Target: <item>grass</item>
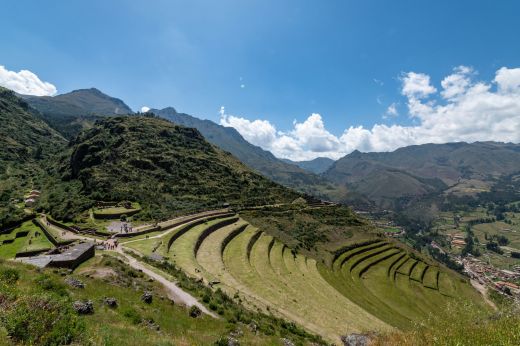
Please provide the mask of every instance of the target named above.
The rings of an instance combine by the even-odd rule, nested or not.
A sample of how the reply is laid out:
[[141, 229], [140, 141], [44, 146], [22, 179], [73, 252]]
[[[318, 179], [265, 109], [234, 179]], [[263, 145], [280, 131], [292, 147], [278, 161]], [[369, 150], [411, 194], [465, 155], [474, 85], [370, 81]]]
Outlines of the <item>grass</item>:
[[305, 256], [294, 254], [280, 242], [274, 241], [272, 237], [264, 234], [253, 244], [249, 261], [247, 255], [247, 245], [256, 232], [250, 228], [235, 237], [224, 250], [224, 262], [230, 273], [247, 288], [249, 294], [267, 303], [280, 314], [295, 321], [310, 330], [325, 336], [329, 340], [338, 342], [338, 336], [347, 330], [360, 332], [369, 328], [384, 329], [388, 327], [337, 293], [321, 276], [317, 270], [315, 261], [310, 260], [310, 266], [306, 268], [304, 272], [300, 271], [301, 266], [307, 266]]
[[[20, 274], [16, 284], [8, 290], [15, 290], [18, 302], [26, 296], [33, 296], [39, 290], [60, 296], [64, 303], [70, 307], [75, 300], [91, 300], [94, 305], [94, 314], [75, 317], [85, 329], [73, 337], [74, 344], [113, 345], [212, 345], [218, 340], [225, 337], [233, 330], [240, 329], [244, 334], [239, 339], [241, 343], [249, 345], [279, 345], [280, 336], [251, 332], [247, 325], [242, 323], [230, 324], [221, 319], [214, 319], [207, 316], [196, 318], [189, 317], [187, 309], [173, 303], [167, 299], [161, 285], [147, 280], [141, 273], [134, 271], [116, 259], [99, 256], [81, 269], [86, 273], [72, 275], [86, 284], [85, 289], [75, 289], [64, 284], [64, 273], [57, 270], [42, 270], [16, 263], [0, 262], [0, 272], [10, 268]], [[112, 276], [101, 279], [92, 277], [92, 272], [109, 269], [116, 273]], [[146, 304], [140, 300], [144, 289], [153, 293], [153, 300], [151, 304]], [[103, 304], [104, 297], [113, 297], [117, 299], [118, 308], [110, 308]], [[5, 340], [7, 331], [0, 324], [0, 338]], [[159, 331], [148, 327], [146, 321], [150, 321], [159, 326]], [[45, 287], [36, 283], [39, 278], [45, 278]], [[0, 293], [5, 293], [4, 286], [0, 285]]]
[[428, 267], [425, 273], [423, 283], [425, 287], [428, 287], [434, 289], [438, 289], [438, 278], [439, 270], [436, 268], [432, 266], [428, 266]]
[[201, 245], [197, 253], [196, 259], [199, 265], [214, 278], [221, 283], [215, 285], [231, 295], [233, 295], [242, 287], [230, 274], [226, 269], [223, 261], [221, 249], [224, 240], [229, 234], [238, 229], [243, 229], [243, 227], [247, 225], [244, 221], [218, 229], [210, 234]]
[[[479, 296], [470, 286], [456, 275], [443, 270], [441, 280], [447, 288], [440, 292], [436, 289], [436, 270], [429, 274], [427, 270], [428, 266], [425, 262], [413, 259], [406, 254], [403, 249], [397, 248], [393, 244], [375, 243], [354, 248], [347, 251], [336, 258], [331, 267], [319, 264], [318, 267], [322, 276], [341, 293], [373, 315], [394, 326], [405, 329], [412, 327], [412, 322], [425, 318], [428, 314], [433, 313], [455, 299], [444, 295], [449, 292], [451, 297], [455, 297], [455, 292], [461, 300], [477, 301]], [[429, 288], [422, 284], [422, 280], [429, 282]]]
[[[259, 311], [246, 310], [242, 304], [242, 296], [236, 295], [232, 298], [219, 289], [214, 290], [188, 276], [180, 269], [167, 262], [156, 262], [142, 257], [140, 258], [146, 262], [173, 276], [177, 280], [177, 284], [183, 289], [200, 298], [210, 309], [215, 311], [232, 325], [236, 325], [242, 323], [249, 324], [253, 323], [257, 325], [259, 333], [264, 333], [268, 335], [277, 335], [288, 338], [293, 341], [295, 345], [307, 345], [311, 340], [313, 345], [323, 345], [324, 343], [321, 337], [310, 334], [293, 322], [289, 322], [279, 318], [270, 313], [266, 314]], [[278, 345], [280, 341], [273, 344]]]
[[444, 270], [437, 276], [438, 268], [432, 271], [425, 261], [415, 259], [394, 242], [378, 241], [345, 249], [343, 253], [336, 255], [331, 266], [325, 259], [318, 261], [293, 250], [274, 237], [248, 225], [242, 220], [230, 225], [223, 224], [220, 228], [213, 228], [229, 218], [216, 219], [193, 227], [184, 232], [182, 227], [168, 237], [140, 240], [126, 245], [146, 254], [153, 248], [165, 249], [169, 238], [174, 239], [169, 252], [163, 254], [190, 277], [216, 283], [212, 290], [219, 289], [237, 299], [250, 309], [257, 309], [292, 321], [312, 332], [323, 336], [330, 342], [339, 342], [339, 335], [370, 330], [389, 331], [393, 326], [408, 329], [417, 321], [440, 309], [458, 296], [462, 299], [477, 299], [476, 293], [456, 275]]
[[[0, 247], [0, 258], [7, 259], [14, 258], [18, 252], [22, 252], [38, 250], [50, 249], [54, 247], [41, 230], [35, 225], [31, 221], [27, 221], [20, 226], [9, 233], [0, 235], [0, 243], [6, 240], [13, 239], [13, 243], [1, 244]], [[15, 238], [17, 232], [28, 232], [28, 235], [23, 237]], [[36, 237], [36, 233], [40, 234]]]
[[93, 213], [95, 214], [106, 215], [115, 215], [118, 217], [123, 214], [132, 214], [137, 212], [141, 208], [134, 208], [134, 207], [129, 209], [124, 207], [111, 207], [109, 208], [93, 209]]
[[413, 280], [420, 282], [422, 282], [422, 276], [424, 271], [426, 270], [427, 266], [424, 262], [420, 261], [418, 261], [416, 265], [413, 269], [410, 275], [410, 279]]
[[408, 259], [397, 271], [397, 272], [406, 276], [410, 276], [411, 272], [417, 263], [418, 261], [412, 258], [408, 258]]
[[477, 305], [462, 303], [452, 303], [426, 319], [415, 324], [411, 330], [404, 332], [396, 331], [386, 334], [379, 335], [372, 339], [370, 345], [379, 346], [413, 346], [417, 345], [434, 346], [455, 345], [459, 346], [490, 345], [496, 345], [511, 346], [520, 344], [520, 329], [516, 327], [520, 324], [520, 312], [510, 308], [494, 315]]
[[196, 260], [194, 251], [197, 240], [201, 235], [205, 229], [225, 220], [229, 220], [233, 218], [227, 218], [225, 219], [216, 219], [195, 227], [191, 229], [174, 241], [168, 253], [173, 262], [184, 270], [190, 275], [197, 278], [206, 276], [211, 282], [214, 278], [214, 277], [202, 268]]

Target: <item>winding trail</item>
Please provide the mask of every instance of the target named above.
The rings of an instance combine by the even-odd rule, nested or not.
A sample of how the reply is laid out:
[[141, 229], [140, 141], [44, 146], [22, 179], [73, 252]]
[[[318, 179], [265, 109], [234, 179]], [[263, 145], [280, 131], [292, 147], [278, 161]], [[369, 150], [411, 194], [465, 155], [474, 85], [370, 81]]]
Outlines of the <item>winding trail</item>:
[[481, 294], [485, 302], [489, 305], [496, 311], [498, 310], [498, 309], [494, 302], [490, 300], [487, 293], [488, 293], [488, 289], [486, 286], [481, 284], [477, 281], [471, 278], [470, 282], [473, 287]]
[[[166, 288], [168, 296], [171, 299], [177, 304], [181, 304], [187, 306], [187, 307], [196, 306], [204, 313], [214, 318], [219, 318], [218, 316], [209, 310], [193, 296], [176, 285], [171, 279], [167, 279], [169, 275], [156, 268], [154, 272], [146, 265], [140, 262], [136, 259], [123, 251], [123, 247], [120, 243], [114, 250], [105, 250], [105, 251], [119, 254], [125, 258], [129, 266], [137, 270], [141, 271], [148, 276], [160, 283]], [[49, 224], [48, 227], [59, 233], [61, 238], [67, 240], [76, 240], [93, 241], [99, 242], [98, 239], [76, 234], [68, 230]], [[160, 237], [184, 225], [180, 225], [166, 232], [154, 237]], [[45, 215], [41, 217], [41, 222], [47, 222]], [[129, 250], [141, 255], [135, 250], [127, 248]], [[158, 272], [163, 274], [156, 273]]]
[[[131, 267], [142, 272], [162, 284], [168, 290], [168, 297], [176, 303], [181, 303], [187, 307], [196, 306], [204, 313], [214, 318], [219, 318], [218, 316], [210, 311], [194, 297], [180, 288], [172, 281], [166, 278], [169, 275], [161, 271], [162, 275], [154, 271], [150, 270], [147, 266], [131, 256], [125, 253], [121, 245], [119, 245], [114, 251], [123, 256]], [[157, 271], [161, 270], [155, 269]]]

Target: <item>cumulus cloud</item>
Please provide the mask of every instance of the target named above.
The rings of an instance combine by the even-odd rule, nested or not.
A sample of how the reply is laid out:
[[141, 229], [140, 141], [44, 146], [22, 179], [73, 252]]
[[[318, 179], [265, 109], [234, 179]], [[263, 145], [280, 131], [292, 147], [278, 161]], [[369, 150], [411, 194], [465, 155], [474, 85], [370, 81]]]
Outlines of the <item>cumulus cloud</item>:
[[150, 111], [150, 107], [144, 106], [142, 107], [141, 108], [141, 113], [148, 113], [146, 112]]
[[220, 113], [221, 115], [220, 122], [223, 126], [232, 127], [234, 128], [249, 142], [264, 148], [270, 146], [277, 138], [277, 133], [276, 129], [269, 121], [263, 120], [257, 120], [251, 121], [244, 118], [225, 114], [225, 108], [221, 107]]
[[[306, 160], [321, 156], [326, 156], [336, 159], [355, 150], [366, 151], [390, 151], [406, 145], [463, 141], [469, 142], [482, 141], [520, 142], [520, 68], [502, 68], [497, 71], [493, 80], [488, 82], [475, 80], [476, 72], [471, 68], [464, 66], [458, 66], [440, 82], [440, 92], [431, 82], [430, 76], [423, 73], [408, 72], [401, 75], [402, 91], [408, 114], [416, 120], [416, 125], [411, 126], [376, 124], [370, 128], [359, 126], [351, 126], [345, 129], [340, 136], [336, 136], [327, 130], [320, 114], [311, 114], [303, 123], [294, 122], [293, 128], [286, 132], [279, 131], [267, 120], [249, 120], [239, 116], [227, 115], [222, 109], [221, 116], [221, 125], [234, 127], [250, 142], [273, 152], [276, 156], [296, 160]], [[397, 114], [397, 102], [388, 106], [387, 115]]]
[[401, 80], [403, 84], [402, 90], [402, 94], [406, 96], [411, 98], [415, 98], [419, 99], [424, 98], [437, 91], [435, 87], [430, 84], [430, 76], [422, 73], [409, 72], [405, 73], [401, 76]]
[[8, 70], [3, 66], [0, 65], [0, 85], [21, 94], [27, 95], [44, 96], [52, 96], [56, 94], [57, 90], [55, 86], [48, 82], [41, 81], [37, 75], [30, 71], [26, 70], [22, 70], [18, 72]]

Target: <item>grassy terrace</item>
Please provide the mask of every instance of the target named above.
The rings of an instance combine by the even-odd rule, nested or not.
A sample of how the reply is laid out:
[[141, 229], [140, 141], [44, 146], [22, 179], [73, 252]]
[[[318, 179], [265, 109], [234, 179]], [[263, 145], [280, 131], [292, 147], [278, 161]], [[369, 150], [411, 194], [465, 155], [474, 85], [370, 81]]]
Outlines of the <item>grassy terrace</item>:
[[[0, 235], [0, 258], [7, 259], [15, 257], [17, 253], [22, 252], [50, 249], [54, 247], [41, 230], [35, 225], [31, 221], [27, 221], [17, 228], [6, 234]], [[28, 232], [27, 236], [16, 237], [16, 233], [22, 234]]]
[[[188, 274], [195, 277], [206, 277], [208, 282], [216, 279], [197, 262], [194, 251], [197, 240], [206, 228], [217, 224], [225, 220], [232, 220], [235, 218], [227, 218], [225, 219], [217, 219], [201, 225], [194, 227], [174, 241], [169, 251], [170, 257], [174, 263], [183, 269]], [[234, 227], [239, 226], [235, 222]]]
[[439, 270], [433, 266], [429, 266], [426, 271], [424, 276], [423, 281], [424, 286], [430, 288], [434, 289], [438, 289], [438, 282]]
[[425, 318], [456, 298], [474, 300], [478, 296], [464, 279], [446, 270], [432, 267], [425, 262], [414, 258], [402, 248], [391, 242], [381, 240], [350, 247], [337, 254], [330, 265], [315, 260], [293, 250], [276, 238], [251, 226], [245, 221], [235, 216], [219, 217], [212, 220], [184, 225], [160, 237], [127, 242], [126, 245], [149, 255], [154, 249], [190, 276], [211, 284], [213, 289], [220, 289], [253, 310], [258, 309], [295, 322], [310, 331], [321, 335], [331, 342], [339, 342], [339, 335], [370, 330], [387, 331], [395, 327], [406, 329], [415, 321]]
[[438, 309], [456, 298], [473, 300], [477, 298], [476, 294], [465, 280], [446, 270], [440, 273], [438, 268], [430, 266], [422, 261], [411, 258], [404, 250], [384, 242], [361, 246], [350, 250], [337, 257], [330, 268], [324, 265], [319, 265], [320, 271], [324, 278], [341, 293], [374, 315], [396, 327], [405, 328], [411, 327], [411, 321], [415, 321], [425, 318], [431, 313], [435, 313]]
[[[254, 244], [251, 250], [250, 258], [248, 261], [247, 251], [249, 242], [256, 233], [254, 229], [249, 229], [235, 237], [224, 250], [224, 262], [233, 277], [247, 287], [249, 294], [268, 302], [271, 308], [276, 307], [277, 312], [309, 329], [325, 336], [330, 340], [336, 341], [341, 328], [356, 331], [364, 330], [370, 327], [382, 329], [388, 328], [385, 324], [373, 317], [345, 298], [326, 283], [317, 270], [315, 261], [309, 260], [302, 256], [294, 254], [280, 242], [276, 241], [270, 236], [262, 234]], [[341, 321], [348, 324], [342, 326], [337, 321]]]

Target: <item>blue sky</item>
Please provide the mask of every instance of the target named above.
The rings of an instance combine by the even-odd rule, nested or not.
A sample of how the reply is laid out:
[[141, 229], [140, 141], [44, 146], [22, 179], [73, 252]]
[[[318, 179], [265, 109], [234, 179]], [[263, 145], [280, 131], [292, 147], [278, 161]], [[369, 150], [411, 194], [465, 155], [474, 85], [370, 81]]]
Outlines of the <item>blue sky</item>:
[[[319, 114], [328, 134], [339, 140], [350, 126], [371, 130], [375, 124], [413, 126], [425, 120], [410, 113], [410, 95], [403, 95], [403, 81], [409, 72], [424, 73], [440, 93], [440, 82], [461, 65], [471, 68], [471, 78], [475, 84], [481, 80], [491, 85], [500, 67], [519, 68], [520, 1], [420, 1], [346, 1], [165, 1], [3, 1], [0, 16], [1, 43], [0, 64], [10, 71], [30, 70], [42, 80], [53, 84], [61, 94], [79, 88], [94, 87], [120, 98], [137, 111], [141, 106], [160, 107], [173, 106], [179, 111], [220, 122], [220, 107], [225, 105], [225, 114], [230, 114], [223, 123], [237, 127], [250, 140], [284, 157], [307, 158], [318, 156], [339, 156], [355, 148], [369, 150], [392, 150], [396, 145], [379, 148], [373, 143], [364, 147], [362, 143], [328, 151], [321, 145], [304, 147], [308, 154], [291, 155], [289, 143], [265, 143], [251, 135], [235, 119], [268, 124], [275, 129], [275, 138], [295, 131], [294, 120], [303, 125], [312, 113]], [[397, 114], [384, 115], [393, 103]]]

